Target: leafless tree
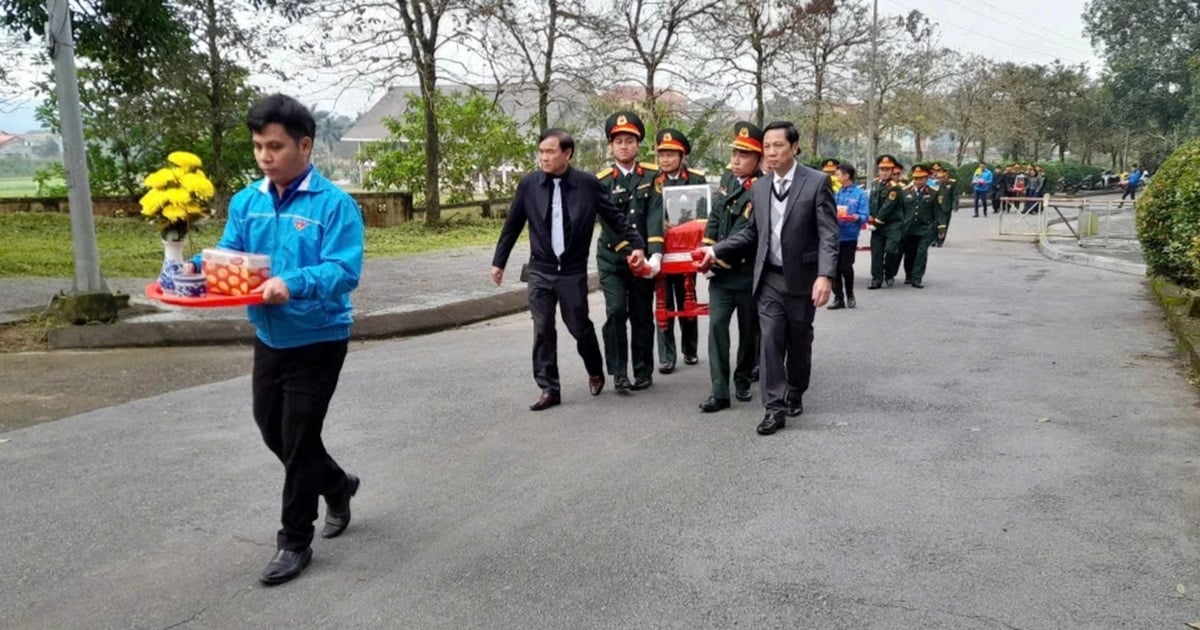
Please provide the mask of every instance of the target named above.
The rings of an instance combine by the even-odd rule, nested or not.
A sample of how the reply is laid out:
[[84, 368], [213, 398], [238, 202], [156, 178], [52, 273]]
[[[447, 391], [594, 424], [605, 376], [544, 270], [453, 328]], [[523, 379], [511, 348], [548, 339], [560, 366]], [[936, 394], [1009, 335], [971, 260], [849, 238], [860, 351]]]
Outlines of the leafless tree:
[[760, 127], [764, 125], [766, 113], [767, 91], [779, 65], [779, 60], [789, 49], [788, 41], [793, 32], [791, 18], [795, 9], [802, 5], [802, 0], [781, 0], [765, 3], [755, 0], [725, 0], [709, 17], [709, 37], [705, 40], [711, 43], [713, 59], [716, 65], [711, 75], [725, 80], [725, 86], [733, 92], [753, 91], [754, 121]]
[[317, 12], [325, 28], [320, 47], [314, 47], [324, 66], [342, 74], [348, 82], [365, 79], [377, 86], [390, 84], [399, 78], [417, 76], [424, 116], [425, 177], [424, 190], [427, 223], [441, 223], [438, 171], [440, 159], [439, 127], [435, 102], [440, 70], [444, 65], [463, 64], [447, 52], [465, 40], [471, 0], [323, 0]]
[[584, 0], [475, 0], [471, 13], [484, 19], [484, 27], [479, 42], [489, 50], [488, 58], [499, 84], [503, 77], [533, 84], [537, 91], [537, 110], [534, 125], [538, 130], [548, 128], [551, 123], [549, 111], [555, 85], [561, 79], [574, 75], [576, 71], [594, 68], [596, 64], [590, 54], [598, 43], [591, 37], [599, 28], [599, 19]]
[[[616, 0], [602, 23], [612, 25], [613, 29], [607, 40], [616, 48], [614, 60], [618, 67], [634, 63], [644, 75], [640, 82], [644, 90], [644, 108], [650, 118], [647, 122], [654, 128], [667, 115], [659, 101], [664, 90], [660, 88], [660, 75], [668, 75], [685, 82], [692, 79], [686, 76], [681, 58], [687, 53], [686, 47], [695, 41], [697, 25], [702, 24], [703, 18], [721, 6], [721, 0]], [[697, 53], [694, 63], [698, 65], [701, 60]]]
[[809, 0], [793, 7], [789, 21], [794, 33], [794, 46], [789, 49], [789, 56], [800, 76], [807, 75], [812, 76], [811, 109], [812, 124], [810, 148], [813, 156], [818, 155], [823, 107], [830, 89], [830, 84], [836, 73], [848, 70], [851, 53], [870, 41], [871, 21], [867, 6], [860, 0]]
[[960, 71], [950, 78], [950, 91], [945, 99], [946, 125], [956, 133], [956, 147], [955, 160], [956, 165], [961, 166], [968, 147], [977, 141], [985, 144], [986, 132], [985, 123], [990, 106], [991, 96], [991, 64], [987, 59], [977, 56], [970, 56], [959, 65]]

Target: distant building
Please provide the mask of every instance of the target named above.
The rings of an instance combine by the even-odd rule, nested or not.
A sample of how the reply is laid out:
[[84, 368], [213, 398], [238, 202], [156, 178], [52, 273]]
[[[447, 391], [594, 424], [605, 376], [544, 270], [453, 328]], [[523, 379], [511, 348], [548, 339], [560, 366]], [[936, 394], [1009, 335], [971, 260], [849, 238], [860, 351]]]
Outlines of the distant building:
[[49, 132], [37, 131], [21, 134], [13, 134], [0, 131], [0, 157], [14, 157], [27, 159], [36, 158], [53, 158], [59, 156], [61, 152], [61, 147], [57, 135]]

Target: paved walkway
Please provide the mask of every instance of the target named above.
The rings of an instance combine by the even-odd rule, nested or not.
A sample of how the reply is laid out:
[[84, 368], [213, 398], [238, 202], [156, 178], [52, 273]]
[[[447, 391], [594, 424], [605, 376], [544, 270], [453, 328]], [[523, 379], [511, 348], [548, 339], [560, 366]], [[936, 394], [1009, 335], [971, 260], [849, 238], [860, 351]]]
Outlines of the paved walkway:
[[[802, 415], [769, 439], [753, 433], [762, 413], [760, 396], [718, 414], [700, 414], [695, 406], [708, 395], [708, 362], [683, 367], [637, 394], [588, 396], [584, 370], [564, 329], [559, 332], [564, 404], [541, 414], [526, 410], [537, 393], [529, 373], [530, 321], [522, 314], [440, 333], [365, 344], [349, 355], [323, 434], [332, 454], [363, 479], [350, 529], [340, 539], [315, 541], [313, 564], [299, 581], [268, 590], [255, 581], [274, 549], [282, 471], [256, 434], [246, 376], [202, 385], [170, 373], [177, 390], [0, 435], [0, 540], [4, 541], [0, 618], [2, 628], [481, 628], [762, 628], [975, 630], [1085, 628], [1180, 628], [1199, 619], [1200, 568], [1197, 401], [1143, 278], [1046, 260], [1027, 239], [996, 238], [996, 222], [957, 214], [946, 247], [932, 252], [924, 289], [864, 290], [868, 256], [858, 256], [858, 308], [817, 314], [813, 378]], [[192, 349], [157, 351], [186, 362]], [[590, 304], [596, 323], [603, 298], [593, 294]]]

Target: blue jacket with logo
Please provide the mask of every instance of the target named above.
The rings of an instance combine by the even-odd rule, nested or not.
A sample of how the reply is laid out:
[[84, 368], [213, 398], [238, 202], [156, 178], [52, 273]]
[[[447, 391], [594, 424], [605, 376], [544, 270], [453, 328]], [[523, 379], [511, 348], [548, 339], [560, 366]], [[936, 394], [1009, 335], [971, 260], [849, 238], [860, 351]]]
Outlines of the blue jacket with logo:
[[226, 249], [270, 256], [271, 277], [281, 277], [289, 289], [290, 301], [277, 305], [248, 306], [248, 319], [256, 326], [258, 339], [272, 348], [288, 348], [348, 338], [352, 319], [349, 295], [358, 285], [364, 258], [364, 230], [361, 212], [354, 199], [311, 168], [279, 198], [265, 177], [239, 192], [231, 199], [224, 233], [217, 246]]

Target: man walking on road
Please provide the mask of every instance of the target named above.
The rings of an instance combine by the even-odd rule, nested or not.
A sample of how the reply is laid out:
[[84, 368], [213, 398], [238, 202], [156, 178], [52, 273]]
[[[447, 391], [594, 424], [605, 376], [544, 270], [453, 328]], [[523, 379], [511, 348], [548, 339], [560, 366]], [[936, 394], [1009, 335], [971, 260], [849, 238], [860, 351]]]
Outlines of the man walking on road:
[[1125, 183], [1125, 189], [1121, 198], [1122, 203], [1127, 198], [1132, 201], [1136, 201], [1136, 191], [1141, 182], [1142, 176], [1142, 172], [1135, 163], [1129, 173]]
[[313, 115], [296, 99], [277, 94], [263, 98], [250, 109], [247, 118], [257, 164], [266, 176], [233, 196], [219, 248], [270, 256], [272, 277], [253, 290], [263, 296], [263, 306], [248, 306], [248, 317], [256, 328], [252, 379], [253, 415], [267, 446], [285, 466], [282, 502], [282, 526], [277, 535], [277, 551], [259, 579], [267, 585], [280, 584], [300, 575], [312, 559], [311, 544], [320, 495], [326, 498], [327, 510], [323, 538], [340, 536], [350, 522], [350, 501], [359, 487], [360, 479], [345, 472], [325, 450], [320, 433], [347, 352], [351, 321], [350, 293], [358, 286], [364, 256], [364, 232], [361, 211], [352, 198], [319, 174], [310, 161], [316, 127]]
[[[621, 394], [647, 389], [653, 385], [655, 332], [654, 313], [655, 283], [652, 279], [660, 268], [664, 244], [664, 225], [662, 197], [653, 187], [658, 173], [655, 165], [637, 162], [638, 147], [645, 134], [644, 124], [634, 112], [623, 111], [611, 114], [605, 123], [605, 131], [614, 163], [595, 175], [610, 194], [611, 203], [619, 209], [639, 235], [649, 255], [647, 274], [632, 274], [628, 259], [633, 247], [625, 232], [615, 232], [604, 223], [597, 241], [597, 267], [606, 307], [606, 319], [602, 328], [607, 369], [613, 377], [615, 390]], [[631, 367], [634, 379], [631, 384], [628, 374]]]
[[574, 338], [589, 375], [589, 390], [592, 396], [600, 395], [605, 382], [603, 360], [594, 327], [588, 313], [587, 267], [591, 236], [598, 216], [612, 233], [620, 235], [631, 247], [631, 266], [643, 265], [644, 240], [621, 211], [611, 203], [608, 191], [593, 175], [576, 170], [569, 165], [575, 149], [573, 139], [564, 129], [549, 129], [542, 134], [538, 148], [540, 171], [525, 175], [519, 183], [494, 253], [491, 279], [500, 286], [510, 253], [525, 225], [529, 226], [531, 254], [528, 288], [529, 307], [534, 320], [533, 373], [542, 394], [529, 408], [536, 412], [561, 404], [561, 390], [557, 360], [556, 303], [560, 307], [565, 324]]
[[[758, 319], [752, 287], [754, 261], [748, 256], [730, 260], [716, 260], [709, 283], [709, 359], [711, 395], [698, 407], [707, 414], [729, 408], [730, 356], [731, 342], [729, 328], [735, 312], [738, 332], [738, 347], [733, 374], [736, 398], [745, 403], [752, 399], [751, 385], [758, 360], [759, 342]], [[762, 146], [763, 132], [749, 121], [735, 122], [730, 166], [721, 179], [706, 226], [704, 244], [713, 245], [743, 230], [753, 221], [752, 185], [761, 176]]]
[[802, 398], [810, 382], [814, 311], [829, 301], [833, 277], [837, 272], [839, 236], [833, 192], [828, 175], [795, 162], [800, 133], [791, 122], [773, 122], [764, 129], [763, 153], [773, 172], [759, 179], [751, 188], [754, 219], [745, 229], [706, 249], [700, 266], [707, 270], [716, 259], [731, 260], [755, 251], [754, 288], [760, 318], [762, 387], [766, 415], [756, 430], [761, 435], [769, 435], [785, 427], [786, 418], [803, 414]]

